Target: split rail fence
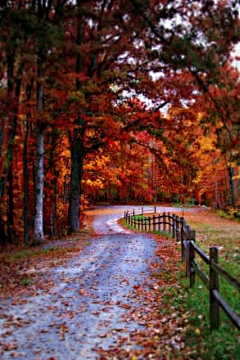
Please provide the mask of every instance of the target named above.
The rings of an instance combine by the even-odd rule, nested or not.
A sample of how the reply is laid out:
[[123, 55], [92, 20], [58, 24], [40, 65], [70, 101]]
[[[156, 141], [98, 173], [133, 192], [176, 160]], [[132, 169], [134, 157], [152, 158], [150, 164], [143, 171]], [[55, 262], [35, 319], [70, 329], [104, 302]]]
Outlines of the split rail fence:
[[[125, 222], [135, 229], [140, 231], [155, 232], [159, 232], [163, 234], [169, 235], [178, 242], [181, 242], [181, 253], [182, 261], [185, 261], [186, 265], [186, 275], [190, 280], [190, 288], [194, 285], [196, 273], [209, 291], [210, 326], [212, 330], [220, 328], [220, 307], [224, 311], [233, 324], [240, 330], [240, 318], [224, 299], [220, 293], [220, 278], [223, 278], [239, 292], [240, 292], [240, 283], [219, 265], [218, 260], [218, 247], [210, 247], [208, 256], [196, 243], [196, 232], [190, 228], [185, 219], [174, 214], [164, 212], [161, 214], [156, 214], [156, 206], [152, 209], [144, 210], [144, 208], [137, 212], [134, 209], [131, 213], [128, 211], [124, 212], [124, 216]], [[203, 262], [208, 265], [208, 274], [203, 270], [196, 258], [200, 257]], [[152, 212], [153, 216], [146, 216], [146, 212]]]

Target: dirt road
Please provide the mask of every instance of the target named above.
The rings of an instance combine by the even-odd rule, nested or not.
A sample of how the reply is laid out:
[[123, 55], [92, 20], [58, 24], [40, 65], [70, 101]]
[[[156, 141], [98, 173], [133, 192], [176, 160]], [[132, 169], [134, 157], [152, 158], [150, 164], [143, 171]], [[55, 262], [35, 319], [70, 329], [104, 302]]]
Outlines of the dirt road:
[[[0, 359], [4, 360], [16, 358], [20, 360], [40, 360], [54, 359], [61, 360], [65, 359], [72, 360], [99, 359], [97, 348], [107, 349], [114, 345], [119, 338], [128, 338], [130, 332], [143, 326], [138, 322], [130, 321], [126, 322], [124, 318], [127, 310], [133, 305], [138, 306], [137, 300], [133, 297], [133, 288], [142, 283], [148, 276], [148, 266], [151, 261], [162, 261], [155, 258], [155, 243], [150, 235], [136, 234], [124, 230], [118, 225], [117, 219], [121, 218], [126, 207], [114, 206], [93, 210], [90, 215], [95, 215], [93, 226], [96, 234], [83, 252], [63, 265], [50, 270], [54, 285], [49, 291], [39, 290], [35, 296], [28, 298], [23, 297], [17, 303], [13, 298], [0, 301]], [[164, 208], [164, 211], [171, 211], [171, 208]]]

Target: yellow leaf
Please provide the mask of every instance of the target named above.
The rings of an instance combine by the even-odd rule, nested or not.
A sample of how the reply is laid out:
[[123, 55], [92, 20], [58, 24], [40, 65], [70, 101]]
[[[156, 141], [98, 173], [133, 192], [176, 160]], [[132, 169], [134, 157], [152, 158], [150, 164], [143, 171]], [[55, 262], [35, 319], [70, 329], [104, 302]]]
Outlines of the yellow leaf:
[[195, 331], [195, 332], [198, 336], [201, 332], [199, 328], [196, 328]]

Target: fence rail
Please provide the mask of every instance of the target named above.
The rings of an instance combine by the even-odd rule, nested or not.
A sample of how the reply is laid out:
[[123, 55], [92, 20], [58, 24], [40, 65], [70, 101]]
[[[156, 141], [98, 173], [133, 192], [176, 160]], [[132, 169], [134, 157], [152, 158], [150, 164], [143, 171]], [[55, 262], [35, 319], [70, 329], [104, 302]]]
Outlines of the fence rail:
[[[157, 214], [155, 206], [152, 211], [148, 207], [148, 211], [144, 210], [144, 208], [137, 212], [134, 209], [131, 213], [128, 211], [124, 212], [124, 216], [125, 222], [135, 229], [137, 230], [153, 232], [160, 232], [167, 235], [171, 235], [176, 241], [181, 243], [181, 256], [186, 265], [186, 275], [190, 281], [190, 287], [194, 286], [196, 274], [201, 280], [209, 291], [210, 325], [212, 330], [220, 328], [220, 307], [224, 311], [233, 324], [240, 330], [240, 318], [224, 299], [220, 293], [219, 285], [220, 281], [220, 277], [222, 277], [240, 293], [240, 282], [234, 278], [218, 264], [218, 247], [210, 247], [208, 256], [196, 243], [196, 232], [188, 226], [185, 219], [174, 214], [167, 213]], [[200, 257], [203, 262], [208, 266], [208, 271], [209, 275], [208, 276], [195, 258]], [[147, 211], [154, 214], [151, 216], [146, 216]]]

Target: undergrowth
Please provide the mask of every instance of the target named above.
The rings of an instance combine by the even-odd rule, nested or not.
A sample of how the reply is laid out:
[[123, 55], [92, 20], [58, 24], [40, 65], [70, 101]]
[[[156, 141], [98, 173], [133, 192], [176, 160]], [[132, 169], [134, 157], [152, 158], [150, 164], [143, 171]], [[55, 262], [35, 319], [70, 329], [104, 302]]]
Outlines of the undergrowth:
[[[205, 287], [201, 280], [196, 275], [196, 280], [193, 287], [189, 290], [189, 279], [186, 279], [184, 265], [179, 262], [179, 271], [173, 273], [171, 269], [162, 271], [158, 274], [157, 278], [162, 278], [163, 282], [163, 286], [158, 290], [163, 293], [162, 302], [158, 312], [169, 314], [174, 310], [178, 317], [182, 317], [183, 321], [183, 330], [185, 334], [185, 350], [189, 355], [189, 359], [204, 360], [236, 360], [240, 359], [240, 335], [238, 330], [231, 322], [223, 311], [220, 309], [220, 326], [219, 330], [211, 331], [209, 320], [209, 292]], [[233, 237], [231, 238], [230, 230], [226, 231], [218, 227], [214, 222], [209, 224], [197, 219], [191, 219], [190, 224], [193, 228], [197, 228], [197, 233], [199, 237], [198, 245], [208, 254], [209, 246], [220, 246], [219, 262], [222, 267], [238, 280], [239, 276], [239, 269], [240, 255], [236, 244], [239, 238], [238, 230], [231, 228]], [[220, 276], [220, 293], [235, 312], [240, 316], [240, 295], [238, 291], [223, 278]], [[136, 231], [130, 224], [123, 223], [124, 226]], [[208, 272], [208, 267], [199, 261], [207, 274]], [[175, 284], [168, 286], [169, 279], [174, 279]], [[157, 232], [158, 234], [165, 235], [161, 232]]]
[[63, 252], [67, 250], [60, 247], [53, 246], [45, 249], [35, 250], [24, 250], [14, 253], [10, 255], [5, 258], [9, 261], [12, 261], [20, 259], [33, 257], [37, 257], [41, 255], [46, 255], [59, 252]]
[[[198, 277], [193, 287], [189, 290], [189, 281], [185, 276], [185, 271], [180, 271], [178, 276], [176, 278], [176, 286], [168, 288], [165, 292], [163, 299], [163, 307], [166, 313], [173, 308], [176, 313], [184, 318], [185, 326], [185, 339], [186, 347], [190, 353], [190, 359], [219, 360], [235, 360], [240, 359], [240, 340], [239, 331], [234, 327], [225, 314], [221, 310], [221, 324], [218, 331], [211, 331], [209, 321], [209, 295], [208, 291]], [[235, 299], [236, 304], [237, 306], [237, 300]]]

